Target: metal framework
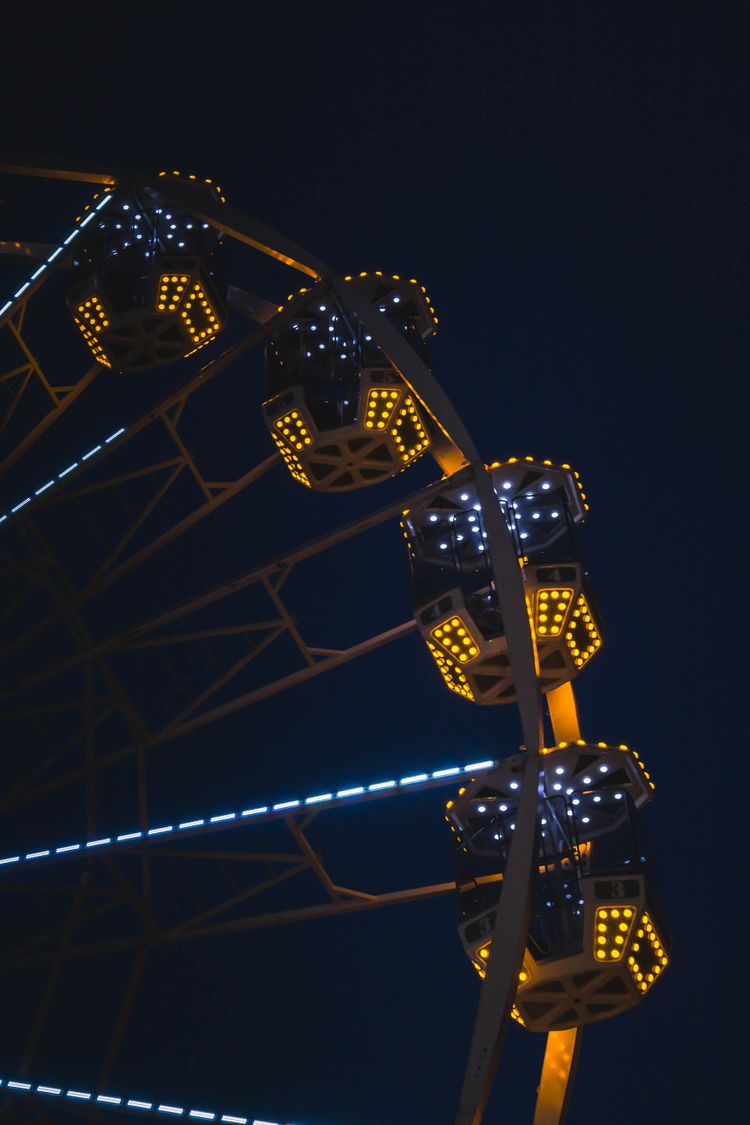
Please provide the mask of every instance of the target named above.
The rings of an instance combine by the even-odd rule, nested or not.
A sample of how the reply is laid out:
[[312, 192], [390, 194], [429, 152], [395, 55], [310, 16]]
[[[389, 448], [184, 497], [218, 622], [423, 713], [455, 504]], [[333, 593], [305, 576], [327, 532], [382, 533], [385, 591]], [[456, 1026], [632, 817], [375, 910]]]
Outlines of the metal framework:
[[[284, 587], [291, 575], [314, 558], [397, 517], [405, 506], [425, 497], [438, 483], [217, 585], [211, 590], [123, 627], [108, 628], [96, 615], [102, 593], [116, 589], [185, 542], [218, 510], [256, 485], [280, 463], [277, 453], [248, 464], [230, 480], [207, 472], [183, 421], [219, 379], [228, 386], [244, 357], [292, 314], [237, 288], [229, 293], [235, 308], [259, 326], [209, 361], [181, 386], [136, 419], [92, 438], [97, 446], [12, 503], [1, 520], [0, 568], [12, 592], [1, 614], [13, 637], [0, 654], [5, 670], [0, 717], [12, 737], [33, 723], [49, 737], [48, 752], [0, 798], [4, 818], [61, 794], [83, 791], [89, 846], [44, 848], [24, 855], [35, 864], [30, 882], [23, 862], [3, 870], [9, 894], [43, 902], [49, 921], [42, 933], [20, 934], [0, 960], [7, 971], [45, 965], [49, 974], [16, 1078], [28, 1075], [65, 964], [86, 955], [132, 951], [133, 962], [99, 1079], [103, 1088], [112, 1074], [149, 949], [182, 941], [419, 901], [454, 892], [454, 884], [399, 888], [379, 894], [338, 885], [317, 852], [310, 831], [327, 807], [274, 808], [259, 815], [251, 830], [260, 837], [271, 822], [287, 834], [284, 849], [259, 841], [254, 850], [223, 847], [214, 840], [224, 818], [180, 827], [181, 839], [150, 828], [148, 761], [152, 751], [406, 636], [416, 627], [411, 619], [343, 647], [318, 645], [305, 638]], [[493, 494], [491, 479], [463, 424], [436, 379], [400, 334], [329, 267], [294, 243], [231, 207], [208, 203], [180, 178], [3, 166], [0, 171], [92, 182], [101, 187], [90, 207], [98, 210], [123, 183], [172, 202], [251, 250], [317, 280], [325, 278], [355, 313], [432, 419], [436, 435], [431, 451], [444, 474], [471, 473], [480, 495], [517, 692], [526, 761], [519, 815], [498, 910], [497, 933], [482, 990], [455, 1125], [479, 1125], [497, 1069], [527, 934], [537, 826], [538, 753], [543, 739], [543, 705], [538, 686], [536, 653], [515, 549]], [[0, 248], [43, 263], [0, 312], [0, 331], [15, 353], [0, 379], [8, 396], [2, 426], [16, 430], [1, 467], [19, 465], [91, 386], [101, 369], [95, 364], [78, 379], [59, 381], [41, 368], [31, 341], [32, 297], [70, 262], [74, 233], [57, 248], [2, 244]], [[533, 1125], [556, 1125], [564, 1120], [580, 1047], [580, 1031], [549, 1034]], [[102, 786], [126, 766], [134, 771], [137, 829], [99, 842]], [[135, 698], [127, 662], [150, 658], [177, 690], [156, 715]], [[338, 795], [349, 803], [385, 799], [452, 782], [452, 770], [433, 776]], [[574, 695], [569, 684], [546, 696], [555, 738], [580, 737]], [[166, 873], [183, 887], [188, 910], [167, 919], [160, 914], [159, 890]], [[81, 865], [84, 871], [67, 882], [37, 881], [46, 864]], [[189, 651], [203, 656], [199, 678], [183, 682], [174, 653]], [[123, 936], [112, 940], [86, 937], [103, 917], [118, 920]], [[285, 909], [264, 909], [264, 902], [281, 887], [292, 897]], [[75, 538], [87, 526], [90, 546], [82, 566]], [[103, 529], [91, 513], [103, 498], [111, 517]], [[15, 1119], [17, 1092], [0, 1109], [0, 1119]], [[37, 1120], [49, 1120], [43, 1104], [33, 1103]], [[284, 671], [269, 656], [283, 650]], [[53, 640], [62, 654], [49, 660]]]

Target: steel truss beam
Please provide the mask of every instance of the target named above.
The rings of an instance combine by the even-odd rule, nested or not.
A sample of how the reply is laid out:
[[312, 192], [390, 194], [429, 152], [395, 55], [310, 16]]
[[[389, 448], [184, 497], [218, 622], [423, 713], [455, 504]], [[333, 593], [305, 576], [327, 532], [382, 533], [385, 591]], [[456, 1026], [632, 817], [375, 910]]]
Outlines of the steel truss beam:
[[[220, 869], [226, 864], [239, 864], [250, 877], [250, 883], [229, 879], [233, 893], [208, 905], [202, 904], [178, 920], [165, 924], [155, 913], [153, 904], [146, 905], [142, 886], [135, 885], [112, 855], [86, 855], [86, 870], [74, 898], [75, 911], [64, 924], [9, 950], [0, 957], [0, 967], [11, 971], [33, 966], [52, 965], [58, 978], [60, 964], [71, 959], [207, 938], [430, 899], [456, 893], [454, 882], [399, 889], [378, 894], [342, 886], [335, 881], [309, 838], [309, 828], [321, 812], [309, 811], [275, 818], [287, 827], [294, 848], [289, 852], [201, 847], [166, 847], [150, 844], [130, 850], [149, 853], [153, 863], [166, 864], [176, 860], [188, 888], [199, 864], [207, 862]], [[252, 912], [240, 918], [227, 916], [239, 906], [256, 901], [285, 883], [305, 875], [312, 876], [324, 900], [282, 909]], [[129, 904], [138, 930], [132, 935], [112, 940], [73, 944], [73, 934], [103, 912]], [[107, 902], [87, 912], [83, 908], [90, 895]], [[309, 899], [309, 879], [298, 893]], [[94, 882], [94, 873], [107, 880], [103, 885]], [[484, 877], [486, 882], [501, 879], [500, 875]], [[10, 894], [16, 889], [11, 881], [7, 889]], [[61, 937], [62, 945], [54, 944]]]
[[6, 431], [22, 403], [30, 397], [33, 391], [41, 392], [46, 408], [41, 417], [0, 463], [0, 475], [6, 472], [16, 460], [48, 430], [91, 385], [101, 370], [98, 364], [91, 366], [73, 383], [68, 377], [63, 384], [58, 383], [42, 367], [25, 332], [30, 296], [24, 296], [4, 319], [0, 318], [0, 329], [9, 341], [15, 356], [10, 365], [0, 373], [0, 384], [6, 397], [0, 417], [0, 436]]
[[[43, 763], [0, 801], [0, 810], [13, 809], [82, 779], [92, 777], [135, 754], [147, 752], [307, 680], [323, 674], [409, 634], [415, 629], [413, 619], [344, 649], [324, 648], [304, 641], [281, 597], [281, 587], [296, 566], [396, 517], [405, 504], [421, 501], [441, 486], [437, 483], [356, 522], [308, 543], [201, 596], [98, 644], [79, 641], [79, 651], [49, 667], [6, 687], [5, 700], [18, 698], [75, 668], [95, 662], [105, 675], [111, 695], [100, 699], [96, 713], [93, 709], [93, 697], [89, 701], [88, 722], [92, 730], [110, 711], [110, 696], [117, 706], [117, 679], [107, 658], [152, 647], [167, 649], [172, 645], [203, 644], [209, 635], [221, 637], [245, 632], [252, 643], [248, 653], [218, 675], [181, 712], [170, 717], [159, 730], [147, 731], [141, 721], [135, 740], [61, 776], [34, 786], [61, 758], [76, 751], [79, 739], [74, 738], [53, 749]], [[301, 668], [216, 706], [206, 706], [213, 696], [278, 639], [290, 634], [304, 663]], [[267, 593], [273, 615], [239, 625], [235, 623], [206, 630], [190, 628], [189, 621], [192, 616], [256, 585]], [[73, 595], [48, 621], [73, 614], [80, 620], [80, 610], [86, 600]], [[41, 544], [37, 565], [44, 570], [53, 569], [55, 561]], [[23, 706], [0, 711], [0, 719], [25, 713]], [[10, 660], [23, 646], [18, 640], [1, 655]], [[127, 704], [132, 726], [132, 703]], [[78, 709], [78, 701], [70, 702], [71, 709]], [[33, 639], [27, 634], [22, 640], [28, 644]]]
[[[159, 429], [162, 439], [166, 438], [164, 462], [140, 467], [142, 474], [155, 469], [179, 466], [193, 476], [203, 504], [179, 522], [167, 538], [159, 537], [117, 570], [115, 579], [108, 574], [115, 560], [109, 560], [106, 582], [101, 574], [91, 590], [92, 594], [99, 591], [193, 526], [256, 479], [255, 475], [244, 474], [234, 481], [215, 481], [205, 478], [196, 466], [196, 460], [179, 433], [179, 423], [185, 407], [191, 398], [266, 339], [269, 329], [263, 327], [241, 340], [207, 363], [188, 383], [147, 411], [128, 427], [116, 445], [103, 449], [95, 460], [78, 463], [74, 475], [67, 478], [50, 493], [43, 493], [41, 498], [32, 496], [31, 506], [7, 526], [21, 521], [35, 510], [70, 502], [102, 488], [114, 487], [131, 478], [126, 471], [93, 486], [81, 487], [78, 482], [86, 475], [150, 428]], [[0, 466], [0, 471], [10, 465], [23, 451], [19, 445]], [[279, 459], [276, 453], [261, 462], [269, 467]], [[284, 314], [279, 314], [279, 321], [285, 320]]]

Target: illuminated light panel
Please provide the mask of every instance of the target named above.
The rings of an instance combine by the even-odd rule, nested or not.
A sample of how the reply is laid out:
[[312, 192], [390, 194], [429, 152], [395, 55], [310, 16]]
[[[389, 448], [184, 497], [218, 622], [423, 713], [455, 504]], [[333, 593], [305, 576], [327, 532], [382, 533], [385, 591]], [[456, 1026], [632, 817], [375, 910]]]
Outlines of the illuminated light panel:
[[311, 484], [298, 457], [286, 445], [283, 440], [276, 432], [272, 431], [272, 436], [291, 475], [296, 480], [310, 488]]
[[183, 274], [165, 274], [160, 276], [156, 300], [156, 309], [160, 312], [175, 312], [178, 305], [183, 299], [187, 285], [190, 281], [190, 276]]
[[454, 615], [440, 623], [430, 631], [430, 635], [454, 660], [463, 665], [470, 663], [479, 655], [479, 645], [461, 616]]
[[295, 409], [277, 419], [271, 432], [274, 440], [293, 478], [311, 488], [310, 481], [295, 450], [300, 451], [312, 444], [312, 437], [299, 411]]
[[289, 446], [299, 451], [312, 444], [312, 437], [299, 411], [293, 410], [283, 416], [274, 423], [275, 428]]
[[562, 632], [571, 607], [573, 603], [574, 590], [570, 588], [548, 588], [538, 592], [536, 596], [536, 604], [534, 626], [536, 633], [543, 638], [559, 636]]
[[459, 664], [444, 654], [438, 646], [427, 640], [427, 646], [432, 655], [447, 686], [450, 690], [469, 700], [474, 700], [474, 695], [464, 674]]
[[430, 439], [423, 425], [418, 411], [411, 396], [406, 394], [395, 422], [390, 432], [393, 439], [398, 453], [406, 465], [421, 455], [429, 447]]
[[597, 961], [606, 962], [616, 962], [621, 961], [636, 918], [636, 909], [631, 906], [620, 906], [616, 907], [598, 907], [595, 912], [594, 927], [594, 948]]
[[522, 1026], [525, 1027], [526, 1025], [525, 1021], [522, 1016], [516, 1004], [512, 1004], [510, 1015], [513, 1019]]
[[111, 324], [111, 315], [98, 296], [94, 294], [77, 306], [76, 314], [73, 318], [97, 362], [107, 367], [112, 367], [110, 359], [100, 342], [99, 334]]
[[364, 427], [369, 430], [375, 429], [380, 430], [386, 429], [397, 407], [401, 392], [397, 390], [380, 388], [373, 388], [368, 391], [365, 410]]
[[582, 667], [601, 646], [602, 641], [584, 594], [579, 594], [569, 619], [569, 623], [564, 634], [567, 645], [574, 662], [578, 668]]
[[643, 994], [650, 988], [669, 963], [669, 959], [651, 919], [648, 913], [644, 912], [636, 929], [627, 960], [629, 970], [637, 988]]
[[[180, 312], [181, 319], [190, 336], [191, 341], [195, 346], [194, 351], [207, 344], [213, 336], [219, 332], [221, 327], [216, 310], [208, 298], [201, 281], [195, 281], [188, 293]], [[177, 281], [177, 275], [171, 274], [171, 282]]]

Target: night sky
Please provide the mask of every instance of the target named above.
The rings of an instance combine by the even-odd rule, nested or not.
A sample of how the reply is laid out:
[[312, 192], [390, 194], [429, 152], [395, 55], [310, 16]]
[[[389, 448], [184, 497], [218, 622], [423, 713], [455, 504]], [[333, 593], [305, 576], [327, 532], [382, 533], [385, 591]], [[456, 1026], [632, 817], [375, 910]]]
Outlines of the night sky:
[[[219, 179], [231, 203], [288, 235], [343, 273], [374, 269], [420, 278], [433, 298], [441, 327], [431, 347], [432, 367], [486, 459], [529, 454], [571, 464], [581, 472], [592, 505], [584, 542], [604, 619], [604, 648], [575, 684], [584, 736], [639, 748], [658, 786], [646, 820], [673, 942], [672, 967], [641, 1006], [585, 1031], [570, 1124], [744, 1121], [743, 1001], [744, 799], [741, 652], [747, 500], [738, 487], [747, 429], [739, 390], [747, 320], [747, 20], [734, 5], [594, 11], [424, 5], [363, 8], [333, 4], [191, 14], [88, 7], [41, 27], [19, 15], [3, 52], [3, 160], [70, 161], [96, 168], [183, 169]], [[111, 1087], [123, 1093], [304, 1125], [448, 1125], [456, 1111], [479, 984], [459, 945], [454, 899], [156, 949], [149, 957]], [[226, 802], [277, 799], [513, 753], [521, 740], [515, 708], [476, 708], [445, 691], [418, 636], [413, 636], [151, 753], [152, 821], [210, 811]], [[438, 478], [428, 458], [393, 483], [345, 496], [310, 495], [278, 468], [88, 615], [91, 635], [106, 637]], [[324, 815], [311, 837], [340, 884], [372, 891], [450, 880], [453, 862], [440, 791]], [[311, 564], [289, 581], [289, 597], [302, 628], [322, 646], [341, 647], [410, 618], [410, 582], [401, 533], [394, 520]], [[64, 971], [29, 1079], [94, 1089], [131, 960], [130, 955], [95, 958]], [[93, 438], [133, 421], [181, 383], [179, 369], [133, 376], [106, 374], [0, 487], [4, 503]], [[261, 421], [261, 356], [212, 388], [185, 423], [200, 454], [228, 480], [273, 451]], [[51, 242], [64, 234], [90, 186], [0, 177], [0, 238]], [[513, 1026], [486, 1116], [487, 1123], [530, 1121], [544, 1040]], [[1, 848], [44, 846], [86, 829], [77, 796], [7, 814]], [[29, 968], [8, 981], [0, 1035], [0, 1077], [17, 1074], [44, 975]], [[233, 281], [275, 300], [305, 282], [232, 249]], [[49, 366], [82, 373], [89, 361], [59, 308], [41, 347]], [[46, 727], [14, 728], [3, 751], [11, 781], [45, 751]], [[100, 792], [100, 828], [125, 829], [135, 814], [131, 774]], [[124, 674], [146, 715], [156, 720], [171, 691], [144, 666]], [[71, 573], [85, 573], [92, 544], [50, 519]], [[4, 929], [15, 932], [21, 898], [0, 902]], [[255, 847], [251, 829], [226, 834], [228, 848]], [[288, 850], [290, 837], [258, 830], [266, 847]], [[34, 1121], [18, 1099], [0, 1120]], [[64, 1107], [46, 1107], [53, 1120], [83, 1120]], [[22, 275], [1, 264], [2, 294]], [[165, 918], [183, 892], [165, 888]], [[226, 342], [247, 328], [235, 315]]]

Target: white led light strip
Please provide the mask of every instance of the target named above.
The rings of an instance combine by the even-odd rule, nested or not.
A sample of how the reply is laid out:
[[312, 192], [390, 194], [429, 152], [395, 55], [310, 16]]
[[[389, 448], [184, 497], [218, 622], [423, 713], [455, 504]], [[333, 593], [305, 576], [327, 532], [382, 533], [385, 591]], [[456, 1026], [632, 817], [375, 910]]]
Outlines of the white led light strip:
[[14, 506], [7, 512], [0, 516], [0, 525], [33, 501], [34, 497], [40, 496], [77, 469], [81, 464], [85, 463], [126, 432], [126, 427], [121, 427], [79, 457], [81, 458], [73, 462]]
[[[44, 272], [56, 263], [58, 258], [65, 252], [84, 227], [94, 218], [95, 214], [107, 205], [113, 197], [113, 193], [109, 189], [101, 200], [89, 211], [84, 219], [35, 271], [31, 276], [0, 309], [0, 320], [11, 311], [15, 303], [34, 283], [38, 282]], [[62, 472], [58, 474], [11, 508], [9, 512], [0, 515], [0, 525], [32, 501], [35, 496], [41, 495], [69, 473], [102, 449], [107, 444], [126, 431], [122, 428], [93, 448]]]
[[354, 786], [301, 799], [284, 800], [274, 804], [223, 812], [174, 824], [168, 824], [80, 842], [7, 856], [0, 859], [0, 867], [61, 857], [109, 848], [121, 848], [139, 840], [158, 840], [172, 833], [193, 834], [213, 829], [235, 826], [237, 822], [277, 819], [295, 810], [317, 809], [321, 806], [333, 807], [358, 799], [362, 801], [421, 788], [430, 788], [451, 783], [456, 776], [474, 774], [494, 767], [498, 764], [494, 759], [469, 764], [462, 767], [455, 766], [378, 782], [367, 785]]
[[11, 309], [16, 301], [30, 288], [33, 283], [38, 281], [43, 273], [53, 265], [57, 260], [68, 248], [81, 231], [93, 218], [96, 212], [100, 211], [114, 197], [110, 189], [64, 241], [50, 255], [36, 270], [31, 276], [0, 309], [0, 319]]
[[102, 1094], [96, 1094], [80, 1090], [41, 1084], [35, 1084], [0, 1078], [0, 1087], [9, 1092], [31, 1095], [39, 1094], [48, 1097], [58, 1097], [95, 1103], [101, 1105], [136, 1110], [141, 1114], [146, 1113], [183, 1117], [195, 1120], [213, 1121], [227, 1123], [234, 1125], [282, 1125], [282, 1123], [199, 1109]]

